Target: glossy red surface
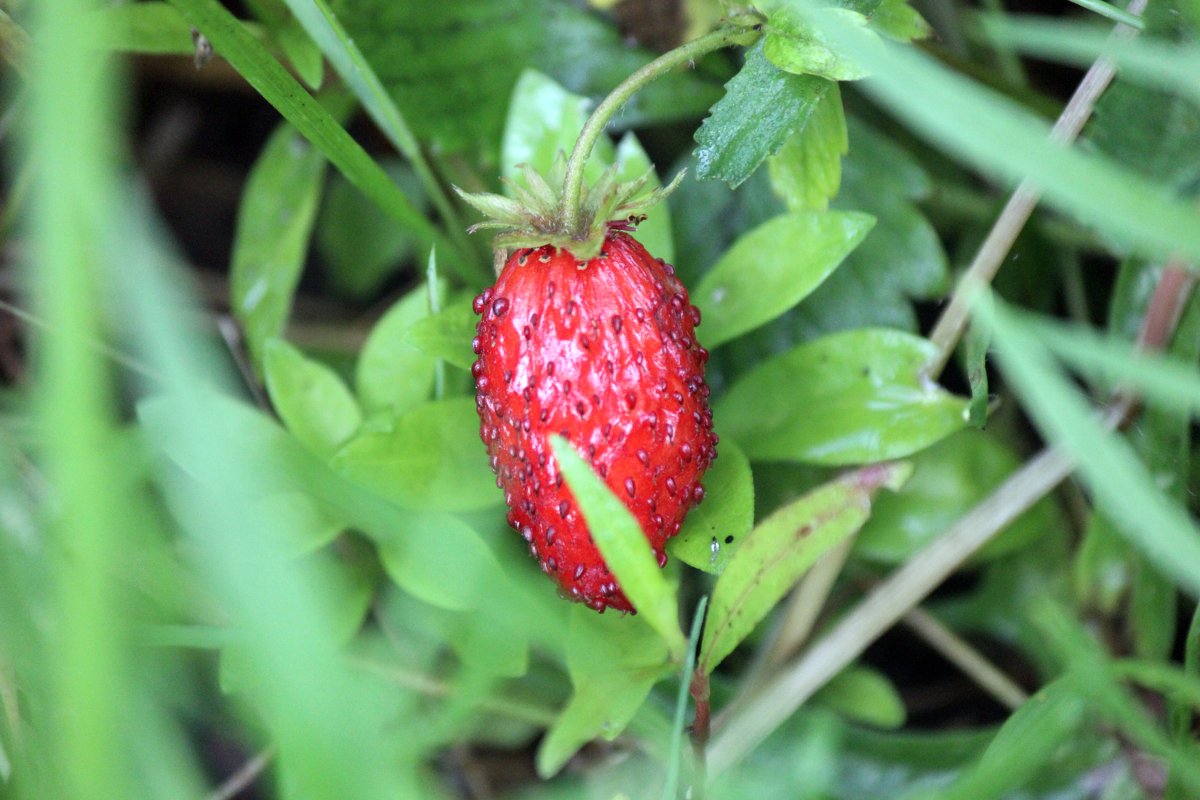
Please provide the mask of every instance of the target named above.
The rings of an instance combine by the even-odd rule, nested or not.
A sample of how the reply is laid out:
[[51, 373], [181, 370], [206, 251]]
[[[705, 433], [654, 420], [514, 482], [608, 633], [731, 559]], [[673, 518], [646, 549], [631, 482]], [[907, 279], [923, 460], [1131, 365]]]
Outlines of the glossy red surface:
[[704, 375], [707, 352], [696, 343], [694, 331], [700, 316], [671, 267], [652, 257], [630, 234], [611, 231], [600, 256], [584, 264], [565, 251], [549, 247], [517, 251], [507, 262], [495, 286], [476, 298], [475, 309], [481, 316], [474, 345], [479, 358], [474, 367], [481, 432], [509, 508], [508, 522], [527, 539], [532, 553], [568, 596], [597, 609], [633, 610], [592, 541], [583, 518], [562, 478], [547, 439], [554, 432], [565, 436], [638, 519], [662, 566], [666, 539], [677, 533], [688, 510], [704, 496], [699, 480], [717, 453]]

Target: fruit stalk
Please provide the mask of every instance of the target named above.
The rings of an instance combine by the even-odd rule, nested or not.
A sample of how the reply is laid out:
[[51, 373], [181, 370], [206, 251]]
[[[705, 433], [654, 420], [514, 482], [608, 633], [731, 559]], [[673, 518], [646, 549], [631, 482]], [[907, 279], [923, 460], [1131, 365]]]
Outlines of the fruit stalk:
[[578, 138], [567, 163], [563, 186], [561, 219], [567, 222], [568, 230], [572, 236], [578, 235], [587, 222], [580, 219], [581, 198], [584, 168], [594, 146], [609, 121], [617, 112], [639, 89], [675, 67], [732, 44], [750, 44], [759, 37], [758, 25], [746, 26], [743, 22], [730, 22], [708, 34], [665, 53], [633, 73], [614, 89], [589, 116]]

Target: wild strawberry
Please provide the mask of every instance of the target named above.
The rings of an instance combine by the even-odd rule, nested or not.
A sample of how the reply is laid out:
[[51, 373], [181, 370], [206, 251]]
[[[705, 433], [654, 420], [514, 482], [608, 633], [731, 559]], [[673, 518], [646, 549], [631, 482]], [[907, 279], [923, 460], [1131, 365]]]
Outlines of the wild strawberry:
[[550, 245], [517, 249], [508, 259], [495, 285], [475, 298], [474, 310], [481, 316], [473, 346], [480, 359], [474, 364], [481, 433], [509, 509], [508, 522], [525, 538], [533, 555], [569, 596], [597, 609], [633, 610], [590, 537], [585, 520], [563, 480], [547, 438], [556, 432], [572, 443], [637, 518], [661, 565], [666, 563], [665, 542], [678, 531], [689, 508], [703, 498], [702, 475], [717, 454], [704, 370], [708, 355], [694, 337], [701, 316], [669, 264], [654, 258], [619, 224], [609, 225], [597, 256], [581, 261], [567, 249]]

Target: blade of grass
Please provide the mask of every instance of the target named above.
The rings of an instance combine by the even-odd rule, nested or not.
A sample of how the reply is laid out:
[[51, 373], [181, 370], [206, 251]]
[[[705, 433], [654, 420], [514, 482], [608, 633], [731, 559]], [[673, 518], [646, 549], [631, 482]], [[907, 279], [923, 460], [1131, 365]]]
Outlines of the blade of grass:
[[1055, 366], [1046, 348], [1037, 335], [998, 300], [992, 310], [983, 313], [984, 305], [976, 307], [981, 319], [995, 331], [999, 358], [1003, 371], [1034, 421], [1048, 439], [1061, 445], [1079, 460], [1079, 475], [1091, 490], [1094, 504], [1108, 513], [1130, 542], [1185, 590], [1200, 595], [1200, 532], [1189, 518], [1187, 513], [1157, 488], [1152, 478], [1124, 440], [1104, 432], [1085, 402]]
[[1119, 8], [1101, 0], [1069, 0], [1077, 5], [1113, 21], [1133, 27], [1140, 31], [1144, 29], [1144, 24], [1140, 17], [1134, 15], [1123, 9]]
[[1030, 112], [958, 74], [915, 49], [889, 45], [878, 46], [862, 33], [828, 15], [829, 25], [821, 31], [826, 38], [872, 71], [872, 77], [862, 83], [864, 90], [923, 137], [993, 177], [1007, 182], [1033, 178], [1051, 204], [1147, 254], [1167, 257], [1176, 251], [1200, 258], [1200, 228], [1194, 208], [1167, 197], [1160, 187], [1107, 159], [1078, 151], [1048, 140], [1049, 126]]
[[695, 612], [688, 643], [688, 652], [681, 677], [677, 696], [675, 713], [668, 752], [667, 773], [662, 795], [663, 800], [673, 800], [677, 797], [685, 717], [688, 703], [689, 691], [695, 666], [700, 634], [709, 597], [705, 596], [700, 599]]
[[[456, 256], [452, 261], [465, 271], [473, 262], [472, 255], [442, 235], [346, 131], [253, 36], [238, 19], [214, 0], [171, 0], [189, 22], [204, 34], [214, 47], [240, 74], [306, 138], [322, 151], [347, 179], [382, 209], [412, 232], [424, 250], [436, 245], [441, 250]], [[473, 277], [469, 271], [463, 277]]]
[[[434, 174], [406, 120], [374, 71], [324, 0], [284, 0], [295, 16], [353, 92], [368, 113], [394, 147], [408, 159], [424, 188], [461, 252], [470, 254], [474, 252], [466, 238], [466, 228], [442, 186]], [[478, 270], [476, 277], [490, 283], [486, 265], [474, 259], [470, 265]]]
[[1101, 55], [1115, 62], [1126, 77], [1195, 99], [1200, 99], [1200, 86], [1194, 78], [1200, 69], [1200, 48], [1193, 44], [1183, 44], [1147, 39], [1112, 41], [1098, 25], [1030, 16], [1016, 17], [985, 15], [979, 18], [981, 35], [991, 41], [1003, 42], [1030, 56], [1074, 64], [1085, 63]]
[[1099, 334], [1089, 327], [1066, 324], [1010, 309], [1010, 313], [1048, 348], [1054, 355], [1091, 378], [1126, 384], [1165, 408], [1193, 415], [1200, 415], [1200, 372], [1182, 361], [1138, 353], [1133, 343]]
[[[930, 335], [937, 348], [937, 354], [927, 367], [928, 374], [936, 378], [945, 367], [966, 327], [968, 315], [980, 288], [991, 283], [1040, 199], [1040, 194], [1030, 178], [1025, 178], [1016, 188], [965, 272]], [[1095, 105], [1116, 74], [1109, 59], [1100, 58], [1092, 64], [1051, 129], [1049, 138], [1056, 142], [1067, 143], [1075, 140], [1090, 117]], [[1132, 28], [1118, 27], [1109, 38], [1130, 38], [1134, 32]], [[1132, 0], [1130, 11], [1141, 13], [1147, 0]]]
[[173, 414], [164, 415], [164, 430], [144, 430], [184, 444], [215, 478], [205, 485], [176, 470], [165, 469], [158, 479], [187, 537], [205, 587], [230, 617], [233, 634], [243, 637], [252, 674], [255, 706], [260, 709], [271, 741], [278, 745], [281, 780], [299, 794], [316, 797], [378, 798], [421, 795], [412, 766], [422, 736], [389, 737], [384, 734], [398, 721], [387, 717], [386, 689], [351, 668], [338, 651], [333, 587], [318, 579], [313, 562], [288, 558], [280, 519], [249, 498], [281, 480], [279, 464], [262, 455], [258, 441], [239, 442], [221, 434], [222, 417], [211, 401], [213, 384], [231, 387], [234, 381], [222, 370], [220, 357], [187, 329], [180, 311], [190, 306], [160, 265], [173, 263], [150, 224], [154, 214], [145, 200], [134, 195], [117, 206], [127, 213], [119, 271], [114, 271], [115, 295], [124, 304], [117, 317], [129, 327], [129, 338], [144, 348], [146, 360], [162, 375]]
[[115, 83], [109, 62], [91, 57], [78, 17], [91, 9], [88, 0], [49, 0], [39, 4], [34, 31], [40, 46], [33, 52], [31, 122], [27, 132], [28, 157], [41, 165], [34, 179], [32, 213], [37, 267], [29, 270], [37, 313], [57, 335], [40, 337], [36, 353], [37, 412], [46, 434], [43, 452], [45, 472], [55, 492], [53, 594], [57, 606], [50, 659], [55, 753], [45, 754], [60, 772], [62, 796], [134, 797], [124, 713], [131, 701], [125, 652], [126, 620], [113, 579], [124, 526], [120, 467], [110, 461], [115, 425], [111, 382], [91, 343], [99, 338], [98, 282], [111, 221], [113, 173], [107, 154], [115, 150]]

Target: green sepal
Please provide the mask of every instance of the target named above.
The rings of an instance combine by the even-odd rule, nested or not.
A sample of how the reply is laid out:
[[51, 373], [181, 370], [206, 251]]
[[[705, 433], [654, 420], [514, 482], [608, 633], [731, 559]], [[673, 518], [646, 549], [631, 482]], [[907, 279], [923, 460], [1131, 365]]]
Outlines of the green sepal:
[[[681, 172], [665, 187], [646, 190], [653, 177], [652, 169], [632, 181], [617, 181], [618, 165], [610, 166], [594, 185], [583, 187], [578, 221], [572, 226], [563, 218], [561, 191], [566, 157], [560, 152], [547, 178], [529, 165], [519, 165], [525, 183], [504, 179], [514, 194], [513, 198], [491, 193], [468, 193], [453, 187], [460, 197], [484, 216], [484, 220], [471, 226], [469, 232], [487, 229], [498, 229], [493, 245], [498, 254], [497, 262], [502, 263], [509, 251], [549, 245], [569, 251], [581, 262], [586, 262], [599, 255], [611, 223], [635, 224], [643, 219], [646, 211], [666, 198], [678, 185], [685, 173]], [[571, 229], [581, 232], [572, 236]]]

